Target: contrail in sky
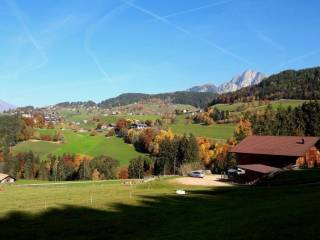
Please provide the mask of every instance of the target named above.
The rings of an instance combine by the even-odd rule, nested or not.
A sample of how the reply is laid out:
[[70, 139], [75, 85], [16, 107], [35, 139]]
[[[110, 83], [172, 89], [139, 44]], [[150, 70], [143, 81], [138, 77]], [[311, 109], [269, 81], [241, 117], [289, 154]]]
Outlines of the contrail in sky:
[[178, 25], [174, 24], [166, 18], [162, 17], [151, 11], [142, 7], [137, 5], [130, 2], [124, 1], [127, 4], [133, 8], [152, 17], [157, 20], [164, 23], [189, 36], [199, 40], [200, 41], [207, 44], [208, 45], [231, 57], [243, 63], [248, 64], [251, 66], [254, 65], [245, 59], [231, 52], [225, 48], [203, 37], [196, 35], [195, 35], [188, 30]]
[[277, 42], [272, 38], [268, 36], [261, 32], [257, 32], [258, 37], [263, 41], [268, 44], [275, 49], [281, 52], [285, 52], [285, 48]]
[[94, 51], [91, 49], [90, 44], [91, 39], [95, 31], [95, 28], [104, 21], [108, 18], [110, 18], [110, 19], [120, 10], [124, 8], [125, 4], [121, 4], [121, 5], [116, 7], [112, 9], [106, 13], [96, 22], [86, 31], [84, 45], [85, 50], [87, 53], [92, 59], [100, 72], [104, 77], [106, 80], [111, 81], [111, 79], [110, 75], [106, 72], [101, 63], [99, 59], [96, 55]]
[[[41, 57], [42, 61], [37, 65], [33, 66], [35, 65], [31, 64], [29, 65], [31, 69], [35, 69], [40, 68], [48, 63], [48, 58], [45, 52], [36, 39], [33, 34], [29, 27], [25, 24], [22, 13], [18, 6], [14, 1], [15, 0], [6, 0], [7, 5], [10, 7], [14, 15], [18, 20], [22, 27], [24, 31], [24, 32], [34, 47], [38, 52]], [[18, 72], [22, 71], [20, 70], [16, 71]]]
[[318, 50], [315, 50], [307, 53], [303, 55], [298, 56], [290, 59], [284, 63], [279, 66], [280, 68], [285, 66], [291, 63], [297, 62], [306, 58], [308, 58], [312, 56], [316, 55], [320, 53], [320, 52], [319, 48]]
[[195, 8], [185, 10], [177, 12], [164, 16], [163, 17], [163, 18], [167, 18], [174, 17], [176, 16], [190, 13], [205, 9], [210, 8], [212, 7], [226, 4], [234, 0], [227, 0], [225, 1], [221, 1], [209, 4]]

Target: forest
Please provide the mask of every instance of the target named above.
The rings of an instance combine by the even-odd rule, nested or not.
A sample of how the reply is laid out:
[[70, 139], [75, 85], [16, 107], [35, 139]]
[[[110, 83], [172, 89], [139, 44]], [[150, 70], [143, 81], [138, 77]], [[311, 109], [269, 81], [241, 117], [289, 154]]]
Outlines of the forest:
[[192, 92], [178, 91], [180, 92], [169, 93], [153, 94], [131, 93], [122, 94], [117, 97], [108, 99], [100, 103], [99, 106], [103, 108], [107, 108], [120, 105], [125, 105], [144, 100], [157, 99], [164, 100], [162, 101], [167, 101], [173, 104], [184, 104], [191, 105], [197, 107], [202, 108], [208, 105], [217, 95], [213, 93], [207, 92]]
[[238, 141], [241, 141], [245, 136], [250, 135], [265, 135], [288, 136], [320, 136], [320, 103], [317, 101], [311, 101], [305, 103], [298, 107], [294, 108], [288, 107], [287, 109], [283, 108], [278, 108], [277, 110], [273, 110], [270, 104], [264, 111], [246, 112], [237, 127], [235, 132], [235, 136]]
[[210, 105], [221, 103], [248, 102], [255, 100], [267, 100], [290, 99], [305, 99], [309, 100], [314, 99], [320, 99], [320, 67], [315, 67], [313, 68], [303, 69], [298, 71], [292, 70], [288, 70], [272, 75], [264, 80], [259, 84], [254, 86], [243, 88], [237, 91], [223, 94], [219, 95], [212, 101]]

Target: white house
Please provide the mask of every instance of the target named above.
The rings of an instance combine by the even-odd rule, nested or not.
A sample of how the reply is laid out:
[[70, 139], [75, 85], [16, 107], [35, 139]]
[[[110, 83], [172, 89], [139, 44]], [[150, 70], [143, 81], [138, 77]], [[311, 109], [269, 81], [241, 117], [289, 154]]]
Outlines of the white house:
[[101, 127], [102, 130], [108, 129], [108, 125], [107, 124], [103, 124]]
[[148, 125], [147, 124], [139, 123], [135, 123], [131, 125], [131, 128], [136, 129], [144, 129], [148, 127]]
[[16, 179], [6, 174], [0, 173], [0, 184], [5, 183], [12, 183], [16, 181]]

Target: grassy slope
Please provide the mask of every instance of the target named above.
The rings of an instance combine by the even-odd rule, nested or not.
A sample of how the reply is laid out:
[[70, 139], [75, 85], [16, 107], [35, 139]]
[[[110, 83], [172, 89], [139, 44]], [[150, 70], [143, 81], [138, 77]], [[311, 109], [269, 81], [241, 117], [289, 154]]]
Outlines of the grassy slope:
[[[66, 153], [72, 153], [93, 156], [97, 156], [103, 154], [114, 158], [120, 161], [121, 165], [127, 165], [131, 159], [141, 154], [134, 150], [133, 145], [129, 145], [123, 142], [123, 139], [115, 137], [107, 138], [102, 135], [98, 135], [93, 137], [86, 133], [75, 133], [71, 131], [63, 131], [65, 142], [64, 144], [59, 144], [48, 142], [35, 142], [29, 141], [20, 143], [14, 148], [14, 152], [27, 152], [31, 150], [35, 153], [39, 155], [41, 159], [45, 159], [49, 153], [61, 154]], [[196, 136], [205, 136], [211, 138], [225, 140], [233, 135], [234, 125], [230, 124], [219, 124], [208, 126], [203, 126], [199, 124], [185, 124], [184, 116], [182, 115], [177, 117], [177, 123], [169, 126], [173, 132], [179, 134], [188, 133], [192, 133]], [[40, 129], [38, 130], [41, 134], [48, 135], [52, 135], [58, 130], [50, 129]], [[157, 115], [148, 115], [142, 116], [138, 115], [136, 116], [128, 116], [137, 119], [155, 119]], [[115, 119], [120, 116], [111, 116], [107, 118], [113, 123], [113, 118]]]
[[[164, 106], [157, 104], [143, 104], [145, 108], [150, 110], [144, 115], [115, 115], [103, 116], [102, 112], [98, 110], [93, 110], [89, 113], [86, 109], [79, 108], [79, 112], [74, 112], [69, 109], [63, 108], [59, 109], [58, 111], [66, 120], [70, 122], [75, 121], [80, 123], [85, 126], [83, 123], [84, 120], [91, 121], [94, 116], [99, 116], [104, 122], [109, 123], [113, 123], [120, 118], [127, 118], [141, 120], [143, 121], [148, 120], [155, 120], [161, 117], [161, 113], [172, 112], [176, 109], [184, 110], [183, 109], [195, 110], [194, 106], [180, 104]], [[130, 109], [130, 106], [136, 106], [133, 104], [124, 106], [119, 109], [115, 108], [114, 111], [120, 110], [120, 112], [125, 112], [122, 108], [126, 108]], [[130, 112], [129, 109], [125, 111]]]
[[[268, 106], [267, 105], [263, 105], [259, 106], [258, 102], [253, 102], [255, 103], [250, 103], [249, 105], [245, 103], [224, 104], [217, 104], [213, 106], [220, 110], [227, 110], [231, 112], [235, 112], [247, 110], [264, 109]], [[290, 106], [294, 108], [295, 107], [302, 105], [307, 100], [291, 100], [287, 99], [289, 100], [284, 100], [272, 101], [269, 103], [273, 106], [271, 107], [276, 110], [276, 109], [280, 107], [287, 108]]]
[[113, 115], [109, 116], [105, 116], [101, 118], [107, 123], [115, 123], [117, 120], [122, 118], [127, 119], [131, 119], [143, 121], [149, 120], [153, 120], [153, 121], [159, 118], [161, 118], [161, 116], [157, 115], [128, 115]]
[[316, 183], [320, 183], [320, 169], [316, 168], [317, 169], [303, 169], [292, 171], [286, 171], [281, 173], [277, 175], [273, 178], [265, 181], [260, 184], [271, 186], [272, 185], [276, 186], [279, 185], [289, 185], [301, 184]]
[[60, 154], [67, 153], [72, 153], [85, 155], [92, 156], [97, 156], [102, 154], [107, 155], [116, 159], [119, 160], [121, 165], [127, 165], [130, 160], [136, 156], [140, 155], [131, 145], [124, 143], [122, 139], [115, 137], [106, 138], [102, 135], [93, 136], [89, 136], [89, 134], [83, 133], [76, 133], [69, 131], [64, 132], [65, 144], [58, 144], [47, 142], [33, 142], [29, 141], [18, 144], [14, 149], [15, 152], [25, 152], [31, 150], [37, 154], [43, 159], [50, 153]]
[[233, 124], [214, 124], [210, 126], [206, 126], [198, 124], [185, 124], [184, 116], [182, 115], [181, 115], [177, 117], [177, 123], [168, 126], [172, 129], [174, 133], [180, 134], [187, 133], [191, 133], [198, 137], [203, 136], [215, 139], [220, 139], [225, 140], [233, 136], [234, 128], [235, 130], [235, 125]]
[[45, 159], [48, 154], [56, 151], [60, 146], [59, 144], [48, 142], [43, 142], [41, 141], [37, 142], [28, 141], [20, 143], [12, 149], [14, 153], [25, 152], [33, 151], [35, 154], [39, 155], [40, 159]]
[[188, 194], [184, 196], [177, 196], [173, 193], [179, 186], [170, 185], [162, 180], [146, 184], [132, 186], [120, 184], [116, 181], [108, 182], [67, 185], [63, 186], [44, 186], [32, 187], [10, 186], [2, 187], [0, 202], [0, 239], [9, 239], [14, 232], [14, 239], [144, 239], [216, 239], [222, 240], [227, 239], [292, 239], [319, 239], [320, 229], [316, 220], [320, 214], [320, 210], [317, 206], [320, 196], [320, 186], [251, 187], [247, 188], [217, 188], [213, 189], [196, 187], [184, 187]]

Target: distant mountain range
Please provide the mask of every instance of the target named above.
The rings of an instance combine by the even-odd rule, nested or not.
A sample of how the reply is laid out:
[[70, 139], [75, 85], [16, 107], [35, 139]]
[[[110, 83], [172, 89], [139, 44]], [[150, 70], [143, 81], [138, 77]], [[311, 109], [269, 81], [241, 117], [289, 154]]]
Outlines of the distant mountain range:
[[104, 108], [108, 108], [116, 106], [125, 105], [142, 101], [147, 101], [153, 99], [159, 99], [165, 102], [169, 102], [173, 104], [185, 104], [190, 105], [201, 108], [205, 107], [210, 102], [217, 97], [217, 94], [209, 92], [195, 92], [177, 91], [179, 92], [165, 93], [155, 94], [133, 93], [128, 93], [122, 94], [116, 97], [105, 100], [98, 104], [98, 106]]
[[15, 109], [17, 107], [4, 101], [0, 100], [0, 112], [6, 111], [11, 109]]
[[217, 93], [218, 91], [218, 87], [213, 84], [209, 83], [206, 84], [198, 86], [195, 86], [189, 89], [186, 90], [189, 92], [208, 92]]
[[155, 99], [163, 100], [164, 102], [176, 104], [186, 104], [201, 108], [219, 103], [225, 103], [247, 101], [255, 99], [267, 99], [271, 100], [278, 99], [320, 99], [320, 67], [298, 70], [288, 70], [274, 74], [268, 77], [263, 73], [250, 70], [244, 72], [240, 75], [233, 77], [230, 81], [219, 86], [218, 87], [212, 84], [207, 84], [200, 86], [196, 86], [185, 91], [181, 91], [169, 93], [152, 94], [136, 93], [128, 93], [122, 94], [116, 97], [107, 99], [97, 104], [91, 101], [85, 102], [67, 102], [58, 104], [57, 106], [65, 107], [69, 107], [82, 105], [87, 106], [98, 106], [104, 108], [127, 105], [133, 103]]
[[64, 102], [56, 104], [55, 106], [60, 107], [78, 107], [82, 106], [87, 107], [98, 106], [102, 108], [110, 108], [118, 106], [123, 106], [135, 103], [142, 101], [144, 102], [149, 101], [156, 99], [163, 101], [164, 103], [181, 104], [191, 105], [195, 107], [202, 108], [207, 106], [207, 104], [214, 100], [217, 96], [217, 93], [207, 92], [198, 92], [176, 91], [178, 92], [162, 93], [157, 94], [135, 93], [124, 93], [112, 98], [107, 99], [99, 103], [96, 103], [92, 101], [82, 102]]
[[199, 86], [195, 86], [187, 90], [187, 91], [192, 92], [203, 92], [222, 93], [233, 92], [238, 90], [244, 87], [252, 86], [258, 84], [264, 79], [268, 76], [260, 72], [255, 71], [251, 70], [247, 70], [240, 75], [234, 76], [229, 82], [222, 84], [219, 86], [214, 86], [216, 85], [210, 83]]

